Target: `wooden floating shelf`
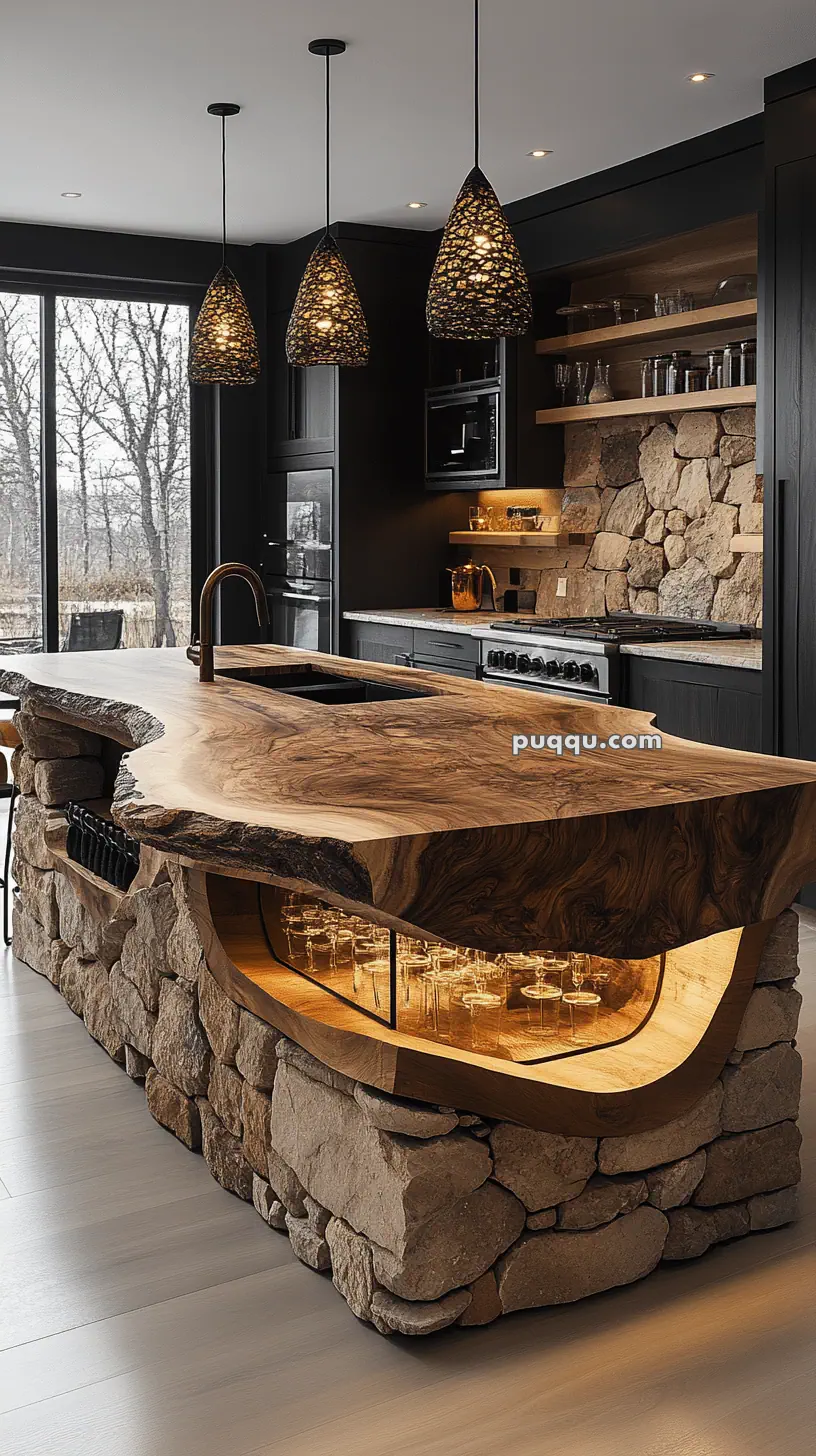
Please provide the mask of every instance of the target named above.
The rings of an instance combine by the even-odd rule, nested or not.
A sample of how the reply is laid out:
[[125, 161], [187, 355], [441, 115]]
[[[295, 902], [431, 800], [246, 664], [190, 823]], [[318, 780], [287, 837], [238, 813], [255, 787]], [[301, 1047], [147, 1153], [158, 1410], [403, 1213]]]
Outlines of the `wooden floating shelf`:
[[657, 318], [647, 318], [624, 324], [538, 340], [535, 351], [540, 355], [557, 355], [626, 345], [658, 339], [677, 338], [721, 327], [726, 328], [755, 323], [757, 318], [757, 299], [752, 299], [732, 303], [700, 308], [689, 312]]
[[757, 393], [755, 385], [654, 397], [615, 400], [600, 404], [577, 405], [538, 410], [536, 414], [536, 423], [542, 425], [595, 420], [604, 418], [682, 413], [694, 410], [713, 409], [756, 404]]
[[565, 533], [540, 531], [525, 533], [519, 533], [503, 531], [475, 531], [466, 530], [449, 532], [449, 545], [470, 545], [477, 542], [485, 546], [526, 547], [552, 548], [559, 545], [577, 544], [573, 537]]
[[758, 534], [738, 534], [733, 537], [730, 544], [730, 548], [733, 553], [746, 553], [763, 554], [763, 535]]

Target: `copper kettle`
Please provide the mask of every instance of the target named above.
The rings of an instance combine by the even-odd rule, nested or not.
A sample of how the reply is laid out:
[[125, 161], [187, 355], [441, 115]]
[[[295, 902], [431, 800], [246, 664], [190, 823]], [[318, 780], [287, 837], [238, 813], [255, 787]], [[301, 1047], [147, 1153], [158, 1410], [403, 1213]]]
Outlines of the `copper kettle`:
[[463, 565], [447, 568], [451, 575], [452, 603], [455, 611], [476, 611], [480, 609], [482, 601], [485, 575], [489, 581], [492, 592], [493, 611], [496, 609], [497, 584], [492, 570], [486, 565], [478, 566], [472, 562]]

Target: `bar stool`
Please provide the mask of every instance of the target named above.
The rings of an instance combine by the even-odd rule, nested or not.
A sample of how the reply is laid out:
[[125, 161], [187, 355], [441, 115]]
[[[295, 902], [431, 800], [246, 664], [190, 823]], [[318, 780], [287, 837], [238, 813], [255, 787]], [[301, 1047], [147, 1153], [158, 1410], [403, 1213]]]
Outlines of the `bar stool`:
[[[9, 932], [9, 915], [11, 888], [10, 864], [14, 813], [19, 796], [19, 792], [13, 778], [9, 780], [8, 771], [5, 758], [0, 753], [0, 799], [9, 799], [3, 860], [3, 871], [0, 881], [3, 897], [3, 937], [6, 945], [10, 945], [11, 939]], [[21, 739], [17, 730], [11, 722], [0, 720], [0, 746], [13, 750], [21, 745]], [[9, 699], [0, 699], [0, 709], [19, 709], [19, 700]]]

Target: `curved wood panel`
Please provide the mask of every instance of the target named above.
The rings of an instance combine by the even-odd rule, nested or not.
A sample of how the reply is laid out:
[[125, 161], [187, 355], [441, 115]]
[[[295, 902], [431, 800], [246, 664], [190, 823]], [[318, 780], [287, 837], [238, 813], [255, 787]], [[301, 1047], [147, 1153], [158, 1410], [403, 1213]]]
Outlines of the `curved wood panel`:
[[[604, 955], [643, 958], [663, 949], [776, 916], [816, 874], [816, 764], [730, 751], [664, 737], [662, 751], [585, 752], [578, 758], [531, 750], [513, 757], [512, 734], [645, 733], [649, 715], [443, 676], [274, 647], [219, 649], [215, 683], [202, 684], [181, 649], [7, 657], [0, 665], [0, 687], [23, 697], [33, 711], [103, 732], [128, 748], [118, 776], [113, 817], [140, 841], [195, 864], [308, 889], [420, 937], [439, 937], [496, 951], [531, 949], [541, 944]], [[268, 675], [308, 666], [414, 689], [425, 697], [328, 707], [216, 675], [232, 668]]]
[[535, 1065], [507, 1062], [389, 1030], [281, 964], [272, 956], [263, 928], [254, 884], [192, 873], [193, 909], [210, 969], [228, 995], [298, 1042], [330, 1067], [382, 1090], [568, 1135], [619, 1135], [658, 1128], [693, 1105], [714, 1082], [735, 1042], [770, 923], [720, 933], [668, 953], [660, 996], [649, 1020], [625, 1042]]

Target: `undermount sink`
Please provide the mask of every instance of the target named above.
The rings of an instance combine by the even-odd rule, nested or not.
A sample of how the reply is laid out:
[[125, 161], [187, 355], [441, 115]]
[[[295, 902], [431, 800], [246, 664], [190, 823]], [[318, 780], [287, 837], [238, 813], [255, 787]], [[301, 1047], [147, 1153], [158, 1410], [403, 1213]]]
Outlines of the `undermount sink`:
[[247, 683], [276, 692], [314, 702], [339, 705], [431, 697], [427, 691], [372, 681], [364, 678], [349, 677], [304, 666], [296, 669], [269, 670], [258, 672], [248, 669], [218, 670], [216, 680], [225, 678]]

